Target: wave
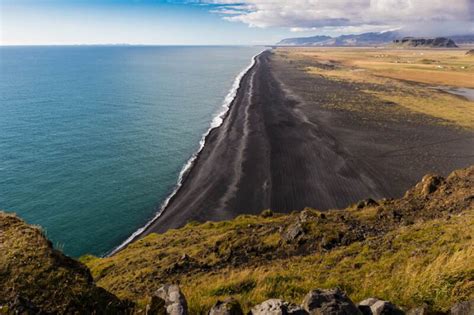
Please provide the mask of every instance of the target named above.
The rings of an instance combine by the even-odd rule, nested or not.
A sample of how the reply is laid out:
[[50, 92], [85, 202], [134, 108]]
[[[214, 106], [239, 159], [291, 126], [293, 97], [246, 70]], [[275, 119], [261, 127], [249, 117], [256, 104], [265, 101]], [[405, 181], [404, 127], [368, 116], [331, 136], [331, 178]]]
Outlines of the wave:
[[151, 224], [159, 218], [166, 208], [173, 197], [174, 197], [181, 187], [186, 174], [190, 171], [195, 161], [205, 146], [206, 140], [211, 131], [221, 126], [229, 110], [232, 103], [236, 96], [243, 77], [254, 65], [256, 61], [256, 57], [264, 51], [262, 51], [252, 57], [250, 64], [237, 75], [231, 88], [225, 98], [222, 105], [222, 110], [213, 118], [207, 131], [203, 135], [199, 143], [199, 148], [188, 160], [180, 171], [177, 183], [170, 195], [166, 198], [153, 218], [147, 222], [144, 226], [140, 228], [133, 233], [121, 244], [114, 249], [108, 254], [106, 256], [112, 255], [121, 250], [147, 229]]

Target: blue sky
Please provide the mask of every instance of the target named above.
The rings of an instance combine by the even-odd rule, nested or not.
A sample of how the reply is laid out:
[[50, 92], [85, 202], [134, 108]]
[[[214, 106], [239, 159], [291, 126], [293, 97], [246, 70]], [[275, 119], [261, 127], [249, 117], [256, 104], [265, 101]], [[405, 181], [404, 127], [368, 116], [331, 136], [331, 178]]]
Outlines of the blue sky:
[[168, 45], [173, 44], [193, 45], [206, 44], [272, 44], [285, 37], [307, 36], [318, 34], [334, 35], [372, 31], [380, 31], [403, 28], [409, 30], [416, 35], [445, 35], [474, 32], [473, 6], [470, 0], [406, 0], [188, 0], [0, 0], [1, 45], [28, 44], [111, 44], [115, 43]]
[[116, 1], [110, 0], [88, 1], [57, 0], [44, 1], [40, 0], [32, 1], [21, 0], [11, 1], [0, 0], [1, 8], [2, 44], [80, 44], [85, 43], [92, 44], [115, 43], [144, 44], [186, 44], [190, 45], [203, 44], [263, 44], [276, 42], [283, 37], [292, 35], [290, 30], [281, 27], [269, 28], [258, 28], [242, 23], [224, 20], [220, 14], [211, 12], [220, 6], [214, 5], [202, 5], [191, 3], [156, 1]]

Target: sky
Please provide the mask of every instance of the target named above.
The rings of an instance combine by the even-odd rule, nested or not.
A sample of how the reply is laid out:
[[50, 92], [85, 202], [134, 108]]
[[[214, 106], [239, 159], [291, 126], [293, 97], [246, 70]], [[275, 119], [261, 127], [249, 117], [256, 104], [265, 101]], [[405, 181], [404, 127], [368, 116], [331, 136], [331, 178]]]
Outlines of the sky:
[[441, 36], [474, 33], [474, 0], [204, 0], [0, 0], [0, 45], [88, 44], [143, 44], [166, 45], [243, 45], [272, 44], [283, 38], [322, 35], [334, 36], [372, 31], [402, 30], [408, 34], [419, 36]]

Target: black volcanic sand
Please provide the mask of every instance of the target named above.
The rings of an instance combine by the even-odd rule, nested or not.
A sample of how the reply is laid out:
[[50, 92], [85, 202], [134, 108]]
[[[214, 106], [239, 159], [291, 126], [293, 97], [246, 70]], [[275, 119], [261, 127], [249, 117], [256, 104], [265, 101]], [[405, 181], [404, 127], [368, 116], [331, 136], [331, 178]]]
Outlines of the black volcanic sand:
[[[244, 77], [235, 99], [222, 126], [212, 131], [206, 140], [206, 144], [180, 189], [161, 216], [139, 236], [180, 227], [192, 220], [202, 221], [230, 219], [240, 214], [256, 214], [269, 207], [278, 212], [289, 212], [309, 207], [322, 210], [343, 207], [353, 202], [366, 198], [398, 197], [427, 173], [433, 172], [446, 175], [452, 170], [474, 164], [474, 132], [443, 126], [430, 117], [401, 110], [392, 110], [399, 105], [385, 103], [363, 92], [360, 85], [327, 80], [321, 77], [308, 75], [296, 64], [267, 51], [257, 57], [255, 65]], [[368, 109], [360, 111], [347, 110], [340, 106], [330, 107], [335, 99]]]

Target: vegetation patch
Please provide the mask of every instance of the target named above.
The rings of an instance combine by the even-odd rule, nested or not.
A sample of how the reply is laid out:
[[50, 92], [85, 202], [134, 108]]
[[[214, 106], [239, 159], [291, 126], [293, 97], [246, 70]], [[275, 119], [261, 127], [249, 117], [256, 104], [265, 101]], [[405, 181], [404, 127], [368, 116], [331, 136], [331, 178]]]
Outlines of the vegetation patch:
[[381, 111], [387, 115], [391, 112], [400, 115], [405, 110], [414, 113], [426, 115], [434, 118], [433, 122], [469, 129], [474, 129], [474, 109], [473, 102], [437, 89], [436, 86], [474, 88], [474, 58], [458, 50], [420, 50], [414, 51], [396, 50], [353, 49], [347, 48], [321, 49], [279, 49], [277, 53], [278, 57], [299, 67], [310, 74], [320, 76], [338, 82], [346, 82], [359, 85], [358, 90], [362, 93], [366, 93], [374, 96], [380, 100], [378, 108], [371, 106], [369, 101], [365, 107], [359, 106], [354, 106], [351, 101], [339, 102], [334, 94], [334, 100], [328, 100], [327, 104], [334, 104], [347, 110], [364, 112], [369, 111]]
[[210, 295], [217, 296], [229, 296], [248, 293], [256, 287], [256, 282], [253, 280], [249, 279], [249, 280], [240, 281], [238, 282], [220, 286], [210, 291]]

